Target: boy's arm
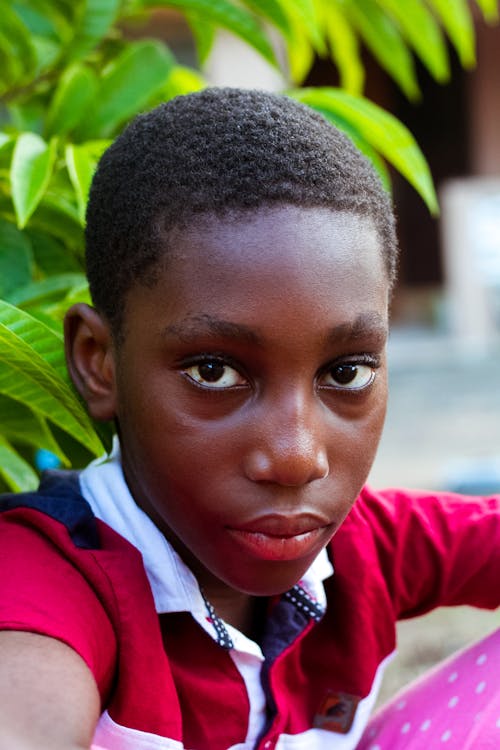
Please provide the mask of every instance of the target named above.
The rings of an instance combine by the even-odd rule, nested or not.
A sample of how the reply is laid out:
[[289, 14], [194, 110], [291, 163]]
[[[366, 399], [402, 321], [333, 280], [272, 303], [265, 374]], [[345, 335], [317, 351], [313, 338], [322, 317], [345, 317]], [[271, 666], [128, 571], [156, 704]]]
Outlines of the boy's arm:
[[98, 688], [91, 672], [81, 657], [63, 642], [49, 637], [27, 632], [3, 631], [0, 635], [0, 750], [89, 750], [100, 712], [100, 700]]
[[[463, 496], [447, 492], [429, 492], [396, 488], [381, 490], [365, 488], [360, 497], [361, 502], [354, 505], [354, 512], [362, 517], [363, 529], [370, 529], [363, 545], [358, 538], [356, 542], [364, 557], [364, 564], [373, 566], [373, 558], [378, 560], [384, 584], [387, 588], [397, 619], [421, 615], [438, 606], [468, 605], [485, 608], [497, 608], [500, 604], [499, 574], [500, 570], [500, 495], [488, 497], [476, 496]], [[337, 558], [344, 556], [349, 560], [349, 546], [337, 553]]]

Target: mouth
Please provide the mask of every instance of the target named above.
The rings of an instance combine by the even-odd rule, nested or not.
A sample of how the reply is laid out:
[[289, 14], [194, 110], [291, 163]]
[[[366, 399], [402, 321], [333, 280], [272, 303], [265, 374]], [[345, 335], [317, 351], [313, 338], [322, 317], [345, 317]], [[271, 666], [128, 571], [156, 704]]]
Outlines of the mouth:
[[272, 515], [256, 519], [250, 523], [235, 527], [226, 527], [235, 541], [254, 557], [264, 560], [289, 561], [302, 558], [311, 554], [326, 542], [333, 532], [333, 525], [322, 517], [307, 515], [295, 516], [284, 516]]

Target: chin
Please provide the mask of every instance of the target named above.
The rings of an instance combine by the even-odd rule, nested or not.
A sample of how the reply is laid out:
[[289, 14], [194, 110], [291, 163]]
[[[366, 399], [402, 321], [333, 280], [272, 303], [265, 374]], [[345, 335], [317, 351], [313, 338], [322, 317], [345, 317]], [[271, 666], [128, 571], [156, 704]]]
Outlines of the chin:
[[298, 566], [295, 560], [293, 564], [280, 562], [273, 566], [266, 566], [266, 570], [254, 574], [243, 579], [240, 577], [236, 580], [227, 581], [228, 585], [244, 594], [256, 597], [266, 597], [279, 596], [294, 587], [300, 580], [313, 562], [313, 560], [309, 560]]

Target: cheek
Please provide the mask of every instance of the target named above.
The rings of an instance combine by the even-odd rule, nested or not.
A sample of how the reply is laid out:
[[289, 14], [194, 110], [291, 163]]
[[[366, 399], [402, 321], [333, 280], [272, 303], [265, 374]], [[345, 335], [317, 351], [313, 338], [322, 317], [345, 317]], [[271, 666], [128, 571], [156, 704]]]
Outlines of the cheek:
[[373, 463], [381, 436], [385, 418], [387, 402], [386, 379], [382, 377], [370, 397], [369, 403], [365, 408], [354, 413], [343, 413], [341, 417], [341, 423], [338, 430], [332, 428], [330, 445], [332, 457], [330, 471], [331, 476], [343, 475], [346, 483], [357, 492], [365, 482]]
[[380, 378], [374, 393], [372, 408], [367, 413], [363, 430], [363, 435], [364, 451], [369, 459], [371, 465], [376, 453], [384, 425], [387, 407], [387, 380], [385, 375]]
[[[134, 437], [136, 459], [140, 456], [141, 466], [141, 473], [147, 483], [152, 494], [158, 497], [180, 497], [189, 498], [190, 503], [198, 504], [200, 498], [212, 487], [227, 483], [234, 475], [236, 455], [234, 436], [220, 424], [193, 422], [173, 409], [155, 409], [150, 412], [146, 420], [141, 416], [143, 426], [142, 437], [138, 438], [136, 433]], [[134, 426], [138, 423], [134, 419]]]

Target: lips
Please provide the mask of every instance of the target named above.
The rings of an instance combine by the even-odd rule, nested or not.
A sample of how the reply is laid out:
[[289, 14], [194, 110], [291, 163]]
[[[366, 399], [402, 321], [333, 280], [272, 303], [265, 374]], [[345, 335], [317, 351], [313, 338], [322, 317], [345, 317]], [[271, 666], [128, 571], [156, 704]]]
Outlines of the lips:
[[316, 529], [330, 525], [330, 520], [319, 514], [305, 513], [293, 515], [293, 514], [274, 513], [272, 514], [264, 515], [242, 524], [235, 526], [231, 525], [230, 528], [237, 530], [264, 534], [279, 537], [291, 537], [303, 534]]
[[298, 559], [309, 555], [325, 543], [331, 534], [331, 525], [325, 518], [315, 515], [305, 514], [298, 516], [287, 516], [275, 515], [265, 516], [235, 527], [227, 527], [229, 532], [234, 540], [253, 556], [265, 560], [279, 560], [283, 561]]

